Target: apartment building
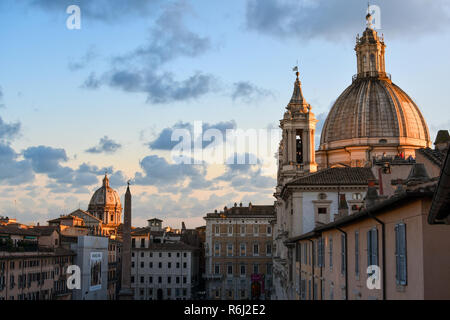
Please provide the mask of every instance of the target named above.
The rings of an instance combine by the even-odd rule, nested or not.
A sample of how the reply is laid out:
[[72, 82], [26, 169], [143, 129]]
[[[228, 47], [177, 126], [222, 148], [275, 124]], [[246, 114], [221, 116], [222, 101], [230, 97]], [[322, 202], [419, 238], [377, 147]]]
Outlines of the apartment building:
[[236, 204], [231, 209], [226, 207], [220, 212], [208, 213], [205, 218], [206, 222], [205, 261], [206, 262], [204, 278], [206, 279], [206, 296], [210, 299], [233, 300], [258, 299], [269, 299], [272, 288], [272, 267], [273, 235], [272, 224], [275, 217], [274, 207], [269, 205], [250, 205], [246, 207]]
[[153, 243], [144, 240], [143, 242], [138, 242], [136, 246], [132, 247], [131, 268], [131, 286], [134, 291], [134, 300], [187, 300], [195, 298], [199, 278], [198, 269], [199, 253], [197, 248], [181, 242], [173, 243]]
[[295, 247], [295, 260], [296, 270], [291, 279], [296, 287], [297, 299], [310, 300], [397, 300], [450, 299], [450, 273], [450, 256], [442, 241], [450, 238], [450, 229], [444, 224], [432, 225], [427, 223], [432, 201], [433, 193], [429, 187], [410, 191], [405, 191], [356, 214], [341, 218], [332, 223], [317, 228], [313, 231], [296, 238], [290, 239], [289, 244]]
[[66, 272], [68, 266], [73, 264], [75, 252], [59, 247], [59, 242], [58, 233], [50, 228], [37, 230], [21, 228], [17, 225], [0, 226], [0, 300], [70, 300], [72, 296], [72, 292], [66, 286], [67, 276]]

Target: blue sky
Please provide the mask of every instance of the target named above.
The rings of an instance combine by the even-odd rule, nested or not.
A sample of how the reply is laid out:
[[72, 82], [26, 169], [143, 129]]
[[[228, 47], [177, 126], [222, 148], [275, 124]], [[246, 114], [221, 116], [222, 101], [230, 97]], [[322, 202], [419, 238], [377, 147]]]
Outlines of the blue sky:
[[[188, 226], [199, 226], [206, 212], [237, 202], [270, 204], [275, 183], [275, 159], [269, 155], [261, 164], [243, 167], [202, 165], [180, 167], [170, 162], [169, 151], [160, 146], [164, 132], [199, 121], [214, 129], [276, 127], [292, 92], [294, 77], [291, 69], [299, 59], [303, 91], [316, 116], [323, 121], [332, 103], [349, 84], [356, 69], [354, 47], [356, 34], [364, 30], [367, 1], [310, 0], [160, 1], [132, 0], [128, 1], [108, 0], [2, 0], [0, 4], [0, 156], [0, 215], [13, 216], [24, 222], [38, 221], [42, 223], [51, 218], [78, 208], [86, 209], [91, 194], [99, 185], [105, 169], [112, 174], [111, 183], [123, 198], [126, 179], [133, 179], [134, 225], [144, 225], [147, 218], [158, 217], [175, 227], [185, 220]], [[449, 6], [446, 0], [380, 0], [372, 2], [381, 7], [381, 24], [387, 46], [386, 63], [394, 81], [416, 101], [425, 117], [433, 138], [438, 129], [450, 128], [448, 81], [450, 71]], [[66, 8], [72, 4], [80, 5], [81, 13], [81, 30], [66, 29]]]

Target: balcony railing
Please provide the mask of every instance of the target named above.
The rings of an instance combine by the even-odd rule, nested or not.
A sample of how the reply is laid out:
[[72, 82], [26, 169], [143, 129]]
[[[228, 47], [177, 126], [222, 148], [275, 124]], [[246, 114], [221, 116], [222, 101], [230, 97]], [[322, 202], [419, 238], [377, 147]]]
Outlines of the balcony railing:
[[385, 72], [371, 71], [369, 72], [365, 72], [359, 73], [353, 76], [352, 78], [352, 82], [356, 81], [357, 79], [368, 78], [372, 78], [387, 79], [392, 80], [391, 74]]

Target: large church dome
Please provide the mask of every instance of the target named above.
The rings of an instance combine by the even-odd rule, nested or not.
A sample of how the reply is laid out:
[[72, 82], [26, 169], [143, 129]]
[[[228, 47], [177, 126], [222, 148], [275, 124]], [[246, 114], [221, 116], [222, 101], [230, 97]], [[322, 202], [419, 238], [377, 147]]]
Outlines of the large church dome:
[[429, 131], [425, 120], [418, 107], [410, 97], [399, 87], [391, 82], [391, 77], [385, 70], [385, 47], [384, 40], [371, 26], [369, 20], [372, 16], [368, 15], [368, 26], [361, 37], [358, 36], [355, 49], [357, 57], [357, 68], [358, 72], [353, 78], [353, 82], [338, 98], [331, 109], [324, 124], [322, 131], [319, 149], [316, 153], [319, 168], [323, 168], [342, 165], [347, 166], [367, 166], [375, 158], [382, 155], [391, 156], [414, 157], [417, 149], [431, 146]]
[[370, 145], [395, 143], [402, 144], [406, 142], [417, 147], [427, 147], [430, 139], [426, 122], [418, 107], [414, 102], [403, 90], [386, 78], [367, 77], [361, 79], [357, 79], [342, 93], [333, 106], [327, 118], [323, 128], [320, 143], [322, 148], [326, 148], [333, 143], [336, 147], [339, 142], [346, 144], [346, 140], [351, 139], [353, 145]]

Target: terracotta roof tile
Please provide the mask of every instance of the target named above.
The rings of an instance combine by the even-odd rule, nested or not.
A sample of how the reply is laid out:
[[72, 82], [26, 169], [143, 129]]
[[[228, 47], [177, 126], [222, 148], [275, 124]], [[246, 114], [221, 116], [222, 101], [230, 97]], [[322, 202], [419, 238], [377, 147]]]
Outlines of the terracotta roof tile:
[[371, 168], [352, 167], [350, 168], [331, 168], [319, 171], [315, 173], [309, 174], [303, 177], [297, 179], [287, 184], [288, 186], [301, 185], [367, 185], [369, 180], [376, 179], [372, 172]]

